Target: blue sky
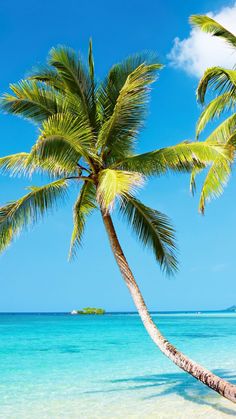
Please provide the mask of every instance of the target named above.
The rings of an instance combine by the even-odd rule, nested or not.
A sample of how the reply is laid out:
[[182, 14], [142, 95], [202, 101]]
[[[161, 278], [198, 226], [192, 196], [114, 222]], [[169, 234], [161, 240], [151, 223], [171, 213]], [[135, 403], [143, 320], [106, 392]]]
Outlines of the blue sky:
[[[210, 11], [216, 14], [226, 6], [233, 7], [234, 3], [216, 0], [202, 2], [167, 0], [121, 0], [116, 4], [107, 0], [85, 2], [53, 0], [40, 2], [23, 0], [19, 3], [15, 0], [1, 4], [0, 29], [1, 59], [1, 92], [7, 91], [9, 84], [22, 78], [33, 65], [44, 62], [50, 48], [58, 44], [66, 44], [86, 54], [89, 36], [93, 38], [95, 61], [97, 76], [102, 78], [111, 65], [131, 53], [148, 49], [156, 51], [160, 59], [166, 66], [152, 92], [150, 111], [146, 126], [140, 137], [139, 151], [145, 151], [173, 144], [194, 137], [195, 124], [200, 111], [195, 99], [195, 91], [199, 77], [189, 57], [170, 63], [167, 57], [173, 47], [174, 38], [179, 37], [179, 42], [190, 37], [189, 15], [196, 13], [203, 14]], [[197, 210], [197, 200], [190, 196], [188, 175], [170, 175], [150, 181], [139, 195], [144, 202], [168, 214], [172, 219], [177, 231], [180, 265], [179, 273], [172, 279], [166, 278], [161, 272], [150, 252], [140, 247], [125, 225], [114, 217], [123, 247], [148, 305], [151, 310], [180, 310], [217, 309], [236, 304], [235, 257], [234, 236], [236, 232], [235, 213], [236, 182], [233, 176], [222, 197], [208, 205], [205, 217], [200, 216]], [[71, 201], [66, 206], [49, 216], [31, 231], [23, 234], [0, 258], [0, 311], [66, 311], [90, 305], [104, 307], [107, 311], [133, 310], [134, 306], [113, 259], [99, 214], [92, 217], [89, 221], [84, 240], [84, 246], [75, 262], [67, 263], [67, 256], [72, 225]], [[0, 115], [1, 156], [21, 151], [28, 151], [37, 137], [37, 128], [25, 120], [12, 116]], [[3, 204], [24, 194], [29, 181], [0, 176], [0, 203]], [[179, 44], [184, 54], [186, 44]], [[34, 183], [43, 181], [35, 178]]]

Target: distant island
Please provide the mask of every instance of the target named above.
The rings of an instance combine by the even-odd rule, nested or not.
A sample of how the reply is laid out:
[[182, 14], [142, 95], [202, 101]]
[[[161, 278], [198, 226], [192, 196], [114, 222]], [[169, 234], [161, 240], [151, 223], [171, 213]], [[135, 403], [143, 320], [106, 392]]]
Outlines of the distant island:
[[81, 310], [75, 310], [71, 311], [71, 314], [74, 315], [101, 315], [105, 314], [105, 310], [101, 308], [86, 307]]
[[236, 312], [236, 305], [234, 305], [230, 307], [222, 311], [231, 312]]

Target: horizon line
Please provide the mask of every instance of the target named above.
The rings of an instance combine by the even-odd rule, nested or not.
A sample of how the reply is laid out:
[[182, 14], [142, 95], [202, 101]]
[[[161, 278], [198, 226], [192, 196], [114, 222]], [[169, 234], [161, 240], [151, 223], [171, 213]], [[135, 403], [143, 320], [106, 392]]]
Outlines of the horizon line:
[[[227, 312], [228, 308], [224, 309], [206, 309], [186, 310], [152, 310], [148, 311], [152, 314], [159, 313], [193, 313], [214, 312]], [[3, 314], [71, 314], [71, 311], [0, 311], [0, 315]], [[105, 314], [138, 314], [138, 311], [126, 311], [120, 310], [122, 311], [105, 311], [104, 315]]]

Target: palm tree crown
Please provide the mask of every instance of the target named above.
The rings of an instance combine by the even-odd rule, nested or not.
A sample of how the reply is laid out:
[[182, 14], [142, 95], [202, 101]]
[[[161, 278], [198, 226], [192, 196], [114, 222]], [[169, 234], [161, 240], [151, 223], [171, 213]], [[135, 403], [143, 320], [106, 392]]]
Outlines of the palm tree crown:
[[47, 65], [34, 71], [24, 80], [10, 86], [11, 92], [4, 95], [1, 100], [2, 111], [19, 115], [32, 121], [38, 125], [39, 135], [30, 152], [26, 152], [0, 158], [0, 171], [29, 176], [38, 171], [51, 177], [51, 183], [39, 187], [31, 186], [25, 196], [0, 208], [0, 251], [4, 250], [23, 228], [36, 221], [59, 200], [66, 197], [71, 183], [78, 185], [78, 196], [73, 209], [74, 227], [72, 234], [70, 249], [70, 256], [75, 255], [76, 249], [80, 245], [87, 217], [98, 207], [104, 212], [109, 212], [116, 199], [119, 212], [133, 229], [142, 243], [151, 247], [160, 265], [168, 272], [174, 271], [177, 266], [175, 251], [174, 231], [167, 217], [163, 214], [145, 205], [133, 196], [136, 188], [140, 186], [148, 176], [163, 174], [170, 170], [177, 172], [203, 168], [219, 157], [226, 162], [230, 160], [231, 150], [214, 143], [184, 142], [174, 146], [160, 149], [142, 154], [135, 154], [135, 144], [146, 117], [150, 85], [156, 80], [157, 72], [163, 67], [149, 54], [137, 54], [112, 67], [104, 81], [98, 83], [95, 78], [92, 45], [90, 41], [87, 64], [71, 49], [61, 46], [51, 49]]
[[[202, 78], [199, 83], [197, 91], [197, 99], [203, 105], [205, 102], [205, 97], [208, 90], [217, 94], [215, 98], [210, 101], [205, 107], [201, 114], [197, 124], [196, 132], [197, 138], [209, 122], [222, 116], [223, 112], [231, 113], [208, 137], [206, 140], [207, 143], [213, 143], [224, 144], [234, 148], [236, 144], [236, 115], [235, 111], [236, 103], [236, 69], [228, 69], [221, 67], [213, 67], [206, 70]], [[231, 172], [231, 168], [234, 158], [234, 153], [232, 153], [232, 159], [227, 160], [219, 156], [209, 170], [206, 177], [201, 191], [200, 202], [200, 211], [204, 212], [206, 200], [208, 200], [213, 196], [218, 196], [223, 192], [223, 187], [227, 182]], [[198, 15], [193, 15], [190, 19], [191, 23], [205, 32], [217, 37], [224, 39], [231, 48], [233, 53], [236, 53], [236, 36], [210, 17]], [[191, 185], [193, 190], [196, 188], [195, 177], [199, 170], [197, 167], [193, 172], [191, 178]]]

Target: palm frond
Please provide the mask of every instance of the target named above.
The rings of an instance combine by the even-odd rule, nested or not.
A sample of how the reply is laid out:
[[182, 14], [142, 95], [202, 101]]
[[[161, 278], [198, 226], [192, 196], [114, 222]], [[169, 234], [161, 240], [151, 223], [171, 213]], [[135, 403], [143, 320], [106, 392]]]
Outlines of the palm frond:
[[196, 183], [196, 178], [198, 174], [202, 171], [202, 169], [195, 167], [192, 171], [190, 177], [190, 192], [192, 193], [193, 197], [195, 193], [197, 188]]
[[97, 92], [97, 101], [99, 105], [102, 122], [110, 118], [113, 112], [116, 102], [121, 90], [126, 82], [127, 81], [127, 77], [141, 65], [144, 64], [148, 65], [153, 64], [157, 62], [157, 58], [156, 54], [149, 52], [144, 52], [131, 55], [121, 62], [113, 66], [105, 79], [101, 84]]
[[84, 231], [86, 220], [87, 218], [96, 207], [96, 192], [95, 185], [90, 182], [85, 182], [81, 189], [80, 193], [76, 202], [74, 208], [73, 212], [74, 226], [72, 234], [69, 255], [69, 259], [75, 256], [77, 248], [80, 247], [83, 233]]
[[42, 137], [38, 140], [36, 144], [32, 149], [31, 156], [32, 154], [33, 159], [37, 159], [37, 158], [43, 162], [48, 162], [48, 164], [52, 163], [49, 169], [53, 169], [56, 165], [62, 170], [61, 175], [63, 172], [63, 170], [68, 173], [78, 173], [78, 163], [82, 155], [64, 138], [56, 135], [54, 136]]
[[224, 188], [227, 183], [231, 173], [231, 169], [232, 161], [223, 158], [219, 158], [215, 160], [215, 161], [209, 169], [205, 179], [204, 178], [204, 183], [201, 192], [200, 196], [199, 211], [204, 214], [205, 209], [205, 205], [207, 201], [209, 201], [213, 198], [219, 197], [222, 193]]
[[230, 46], [236, 47], [236, 36], [220, 24], [213, 19], [208, 16], [204, 15], [192, 15], [190, 18], [190, 23], [199, 28], [203, 31], [212, 35], [218, 37], [222, 38], [227, 41]]
[[213, 143], [226, 144], [226, 143], [236, 130], [236, 115], [235, 113], [229, 117], [225, 120], [219, 125], [213, 131], [207, 138], [205, 142], [213, 144]]
[[31, 174], [35, 172], [37, 173], [46, 172], [50, 178], [66, 177], [73, 176], [78, 176], [78, 172], [80, 172], [78, 165], [78, 162], [81, 157], [81, 155], [74, 150], [65, 140], [59, 137], [54, 136], [39, 140], [32, 148], [28, 160], [28, 164], [33, 167], [31, 170]]
[[114, 202], [115, 198], [120, 198], [128, 193], [133, 191], [138, 187], [142, 185], [144, 180], [142, 176], [138, 173], [117, 170], [105, 169], [100, 172], [98, 182], [97, 199], [101, 206], [106, 210], [110, 209]]
[[18, 153], [0, 158], [0, 172], [4, 174], [10, 172], [12, 176], [16, 176], [22, 174], [27, 174], [32, 171], [32, 167], [28, 168], [28, 163], [29, 153], [23, 152], [22, 153]]
[[157, 70], [162, 67], [158, 64], [147, 65], [142, 64], [132, 72], [128, 77], [119, 94], [111, 117], [103, 124], [98, 137], [98, 148], [102, 147], [103, 151], [105, 147], [109, 150], [110, 154], [119, 154], [121, 155], [131, 150], [132, 150], [133, 142], [136, 137], [138, 132], [143, 125], [144, 119], [146, 115], [147, 108], [146, 107], [149, 90], [149, 85], [155, 81]]
[[57, 48], [52, 48], [49, 54], [49, 58], [48, 63], [55, 68], [56, 68], [60, 76], [67, 87], [67, 89], [78, 96], [82, 102], [83, 106], [88, 118], [89, 118], [89, 107], [91, 95], [91, 81], [87, 69], [83, 63], [81, 58], [77, 56], [73, 49], [62, 46], [58, 46]]
[[63, 113], [65, 114], [56, 114], [44, 121], [40, 136], [34, 147], [34, 155], [37, 155], [40, 160], [44, 161], [50, 159], [51, 161], [60, 165], [69, 171], [74, 171], [81, 157], [90, 163], [92, 158], [95, 161], [99, 162], [99, 157], [95, 155], [94, 142], [94, 137], [90, 127], [87, 122], [78, 117], [76, 118], [69, 114]]
[[[225, 150], [228, 149], [228, 156], [220, 155], [213, 160], [202, 186], [199, 207], [200, 212], [204, 213], [206, 202], [212, 198], [217, 197], [222, 193], [231, 173], [231, 168], [235, 155], [236, 121], [236, 115], [235, 113], [219, 125], [206, 139], [206, 143], [211, 144], [225, 145]], [[220, 95], [211, 101], [202, 112], [197, 125], [197, 137], [209, 121], [221, 115], [223, 111], [234, 110], [236, 101], [236, 69], [231, 70], [219, 67], [214, 67], [206, 70], [198, 86], [197, 93], [197, 97], [200, 103], [204, 103], [206, 92], [209, 87]], [[217, 22], [208, 16], [195, 15], [190, 18], [191, 23], [198, 27], [203, 31], [217, 37], [224, 39], [231, 46], [236, 47], [236, 36], [229, 31]], [[190, 181], [190, 187], [194, 193], [196, 187], [196, 177], [200, 170], [195, 168], [192, 173]]]
[[60, 137], [68, 141], [74, 149], [81, 154], [89, 154], [90, 150], [92, 155], [94, 143], [94, 138], [91, 129], [86, 120], [81, 119], [81, 117], [76, 118], [72, 115], [68, 113], [58, 114], [54, 115], [49, 118], [42, 124], [41, 135], [41, 141], [45, 141], [45, 138], [56, 137]]
[[14, 95], [6, 93], [1, 99], [0, 104], [1, 109], [8, 113], [18, 114], [23, 117], [31, 119], [38, 123], [46, 119], [51, 115], [62, 112], [65, 108], [66, 100], [56, 91], [35, 81], [28, 81], [24, 80], [16, 84], [9, 85]]
[[38, 82], [42, 82], [54, 88], [59, 90], [64, 91], [66, 86], [65, 85], [57, 70], [51, 67], [52, 66], [48, 66], [44, 65], [46, 66], [42, 66], [34, 67], [31, 71], [27, 76], [28, 81], [29, 80], [33, 80]]
[[10, 203], [0, 208], [0, 251], [3, 251], [11, 242], [15, 236], [19, 234], [21, 230], [31, 224], [36, 222], [56, 203], [59, 198], [64, 198], [65, 196], [68, 184], [64, 178], [40, 187], [30, 187], [30, 192], [26, 195], [16, 201]]
[[97, 116], [95, 96], [95, 88], [94, 75], [91, 74], [92, 64], [93, 59], [92, 56], [92, 43], [90, 43], [89, 61], [89, 70], [83, 62], [82, 58], [78, 55], [77, 55], [73, 49], [62, 46], [58, 46], [57, 48], [52, 48], [49, 54], [49, 58], [48, 63], [56, 69], [66, 88], [63, 90], [68, 91], [79, 98], [85, 114], [95, 132], [97, 129]]
[[184, 142], [179, 144], [154, 151], [129, 157], [110, 167], [116, 167], [120, 169], [139, 172], [145, 175], [158, 175], [168, 172], [166, 171], [185, 172], [189, 172], [195, 167], [202, 168], [214, 161], [218, 156], [222, 156], [231, 158], [232, 150], [219, 144], [213, 144], [206, 142]]
[[[225, 147], [228, 151], [227, 156], [220, 155], [213, 160], [212, 163], [204, 180], [200, 196], [199, 211], [204, 214], [206, 202], [221, 195], [229, 179], [231, 173], [232, 167], [233, 162], [235, 157], [236, 143], [236, 133], [235, 128], [231, 134], [231, 136], [228, 131], [226, 136], [224, 137], [224, 141]], [[190, 189], [193, 194], [196, 190], [196, 177], [201, 170], [195, 168], [191, 174], [190, 183]]]
[[62, 161], [59, 162], [54, 160], [51, 158], [44, 159], [40, 159], [35, 151], [35, 147], [33, 147], [30, 153], [18, 153], [0, 158], [0, 172], [3, 174], [9, 173], [12, 176], [25, 176], [31, 178], [32, 174], [37, 173], [45, 173], [53, 178], [57, 178], [63, 176], [71, 176], [75, 174], [78, 170], [77, 166], [72, 167], [72, 163], [68, 168], [68, 165], [62, 164]]
[[97, 135], [100, 127], [100, 123], [98, 114], [97, 110], [96, 89], [95, 77], [94, 68], [94, 63], [93, 52], [92, 39], [90, 39], [89, 43], [88, 60], [88, 64], [90, 80], [90, 88], [89, 97], [90, 109], [89, 113], [90, 117], [90, 121], [94, 131]]
[[89, 66], [90, 80], [91, 78], [92, 83], [94, 83], [94, 61], [93, 54], [92, 39], [90, 39], [89, 44], [88, 62]]
[[236, 95], [234, 96], [233, 96], [229, 93], [223, 93], [223, 94], [217, 97], [210, 102], [205, 108], [201, 114], [199, 119], [197, 123], [196, 132], [197, 138], [198, 138], [200, 134], [208, 123], [215, 118], [217, 118], [224, 112], [226, 112], [235, 108], [236, 102]]
[[150, 247], [155, 255], [157, 260], [162, 268], [169, 274], [175, 272], [177, 269], [177, 260], [175, 254], [176, 248], [174, 230], [170, 223], [169, 219], [164, 214], [149, 207], [148, 207], [130, 195], [127, 195], [123, 197], [120, 209], [121, 214], [132, 228], [141, 243], [145, 246]]
[[210, 88], [215, 91], [219, 91], [220, 95], [223, 91], [226, 93], [228, 92], [231, 96], [235, 95], [236, 91], [236, 70], [232, 70], [219, 67], [213, 67], [206, 70], [204, 74], [199, 83], [197, 90], [197, 99], [202, 105], [204, 102], [207, 89]]

